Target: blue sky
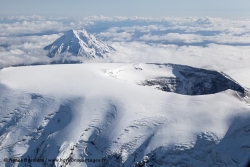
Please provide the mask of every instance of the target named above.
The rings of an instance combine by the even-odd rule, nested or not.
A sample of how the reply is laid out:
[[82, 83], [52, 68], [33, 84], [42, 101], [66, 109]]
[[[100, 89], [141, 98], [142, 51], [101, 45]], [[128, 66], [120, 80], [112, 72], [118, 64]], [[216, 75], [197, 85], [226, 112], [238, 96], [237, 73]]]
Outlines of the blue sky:
[[0, 0], [0, 15], [31, 15], [54, 16], [67, 16], [80, 17], [97, 15], [112, 16], [149, 16], [154, 17], [177, 16], [201, 16], [224, 17], [250, 17], [250, 1], [248, 0], [179, 0], [70, 0], [4, 0]]

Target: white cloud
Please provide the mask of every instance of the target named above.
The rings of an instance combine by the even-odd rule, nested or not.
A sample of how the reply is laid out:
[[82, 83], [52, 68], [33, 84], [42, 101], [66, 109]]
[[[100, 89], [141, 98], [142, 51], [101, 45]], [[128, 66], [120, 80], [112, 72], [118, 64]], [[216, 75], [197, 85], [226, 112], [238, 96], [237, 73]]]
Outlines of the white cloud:
[[166, 45], [157, 44], [151, 45], [144, 44], [137, 42], [133, 42], [127, 43], [122, 42], [113, 43], [113, 47], [114, 47], [118, 50], [114, 56], [113, 54], [110, 58], [112, 62], [146, 62], [167, 63], [171, 63], [188, 65], [196, 67], [205, 68], [215, 70], [222, 71], [228, 74], [236, 80], [241, 83], [245, 86], [250, 87], [250, 80], [249, 76], [250, 70], [249, 66], [250, 58], [250, 46], [234, 46], [226, 45], [210, 44], [205, 47], [199, 46], [188, 46]]
[[203, 42], [203, 40], [201, 36], [193, 34], [187, 34], [171, 33], [167, 33], [169, 34], [159, 36], [157, 35], [144, 35], [138, 39], [145, 41], [143, 40], [148, 41], [160, 41], [173, 42], [192, 43]]
[[0, 37], [0, 68], [6, 67], [7, 66], [23, 64], [30, 64], [43, 62], [45, 63], [51, 61], [46, 56], [47, 52], [43, 49], [43, 47], [51, 43], [62, 34], [55, 34], [53, 35], [33, 36], [12, 37]]
[[119, 32], [121, 33], [106, 31], [108, 32], [102, 32], [98, 34], [98, 37], [105, 38], [103, 39], [108, 39], [112, 38], [112, 41], [130, 41], [132, 39], [132, 35], [130, 33], [126, 32]]
[[28, 21], [26, 20], [33, 21], [42, 20], [46, 20], [46, 19], [45, 17], [36, 15], [28, 16], [20, 15], [22, 16], [1, 16], [0, 19], [1, 20], [17, 21], [21, 21], [25, 20]]
[[[49, 62], [52, 60], [46, 57], [47, 52], [43, 50], [43, 47], [51, 43], [64, 32], [70, 29], [80, 29], [85, 28], [96, 36], [107, 42], [117, 49], [116, 55], [111, 55], [109, 60], [97, 60], [100, 61], [125, 62], [149, 62], [170, 63], [185, 64], [195, 66], [220, 70], [228, 73], [250, 87], [249, 80], [245, 79], [250, 72], [248, 65], [250, 61], [250, 19], [231, 19], [211, 18], [207, 17], [201, 18], [194, 17], [184, 18], [146, 18], [134, 17], [130, 18], [124, 17], [112, 17], [96, 16], [84, 18], [47, 18], [36, 16], [19, 16], [21, 17], [0, 17], [0, 67], [18, 64], [42, 62]], [[236, 69], [242, 70], [241, 75], [238, 74]], [[88, 62], [97, 61], [95, 60], [89, 60]]]

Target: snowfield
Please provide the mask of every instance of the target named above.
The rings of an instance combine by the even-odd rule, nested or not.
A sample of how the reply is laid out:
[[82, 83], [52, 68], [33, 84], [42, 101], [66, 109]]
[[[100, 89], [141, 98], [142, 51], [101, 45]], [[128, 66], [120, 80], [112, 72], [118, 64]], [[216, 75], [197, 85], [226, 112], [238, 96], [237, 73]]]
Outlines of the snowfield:
[[[111, 63], [85, 63], [87, 64], [55, 65], [16, 67], [3, 68], [0, 72], [0, 156], [0, 166], [16, 166], [20, 167], [27, 166], [65, 166], [69, 167], [86, 166], [112, 167], [149, 166], [159, 167], [172, 166], [245, 166], [250, 157], [250, 117], [249, 94], [248, 89], [242, 85], [245, 94], [229, 89], [212, 94], [200, 95], [193, 96], [158, 90], [153, 87], [140, 85], [140, 81], [160, 77], [175, 77], [171, 66], [141, 64]], [[26, 158], [39, 160], [43, 162], [11, 162]], [[71, 162], [82, 160], [87, 162]], [[8, 158], [5, 163], [3, 158]]]

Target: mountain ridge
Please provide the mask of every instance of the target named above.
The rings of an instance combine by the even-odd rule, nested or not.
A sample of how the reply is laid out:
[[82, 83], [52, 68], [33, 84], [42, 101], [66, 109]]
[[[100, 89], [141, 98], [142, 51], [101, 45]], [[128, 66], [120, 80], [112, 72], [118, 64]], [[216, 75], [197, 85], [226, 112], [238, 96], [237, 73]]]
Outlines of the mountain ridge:
[[72, 29], [64, 33], [64, 35], [55, 40], [52, 44], [49, 45], [44, 47], [44, 50], [48, 50], [48, 52], [47, 56], [51, 58], [59, 56], [64, 54], [65, 55], [72, 55], [77, 57], [96, 58], [105, 58], [107, 53], [111, 53], [115, 51], [115, 49], [94, 36], [94, 35], [88, 33], [85, 29], [79, 30], [74, 30]]

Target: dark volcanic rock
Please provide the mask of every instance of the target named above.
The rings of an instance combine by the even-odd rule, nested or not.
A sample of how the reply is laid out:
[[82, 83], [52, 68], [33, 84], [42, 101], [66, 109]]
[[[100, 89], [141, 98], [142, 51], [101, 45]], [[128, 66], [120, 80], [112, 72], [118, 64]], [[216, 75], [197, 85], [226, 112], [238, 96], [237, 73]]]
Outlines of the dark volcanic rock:
[[188, 66], [171, 64], [165, 64], [167, 65], [171, 65], [173, 68], [173, 74], [177, 77], [165, 77], [155, 78], [147, 80], [142, 84], [144, 85], [153, 86], [157, 86], [157, 88], [163, 91], [170, 92], [174, 92], [179, 94], [192, 95], [199, 95], [212, 94], [230, 89], [234, 90], [241, 93], [242, 94], [246, 93], [245, 92], [244, 88], [235, 81], [228, 76], [222, 73], [215, 71], [197, 68], [192, 67]]

